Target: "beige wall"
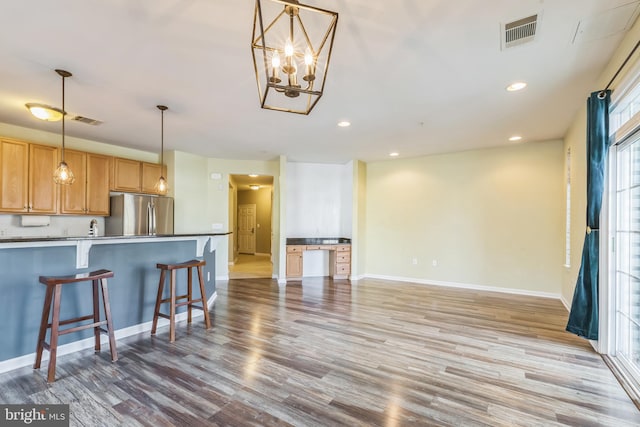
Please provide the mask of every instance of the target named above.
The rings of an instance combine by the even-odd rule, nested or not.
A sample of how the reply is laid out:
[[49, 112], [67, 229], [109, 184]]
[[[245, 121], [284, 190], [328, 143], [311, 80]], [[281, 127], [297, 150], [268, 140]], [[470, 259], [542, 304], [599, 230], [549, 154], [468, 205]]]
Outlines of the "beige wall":
[[458, 153], [371, 163], [367, 164], [366, 197], [365, 270], [367, 275], [409, 278], [446, 284], [487, 286], [559, 295], [563, 260], [563, 192], [562, 187], [563, 165], [563, 141], [551, 141]]
[[351, 278], [357, 279], [363, 276], [365, 267], [366, 229], [367, 222], [366, 217], [366, 200], [367, 188], [366, 184], [367, 176], [367, 163], [360, 161], [353, 161], [353, 185], [352, 230], [352, 261]]
[[[586, 227], [586, 100], [590, 94], [584, 93], [584, 104], [577, 114], [564, 139], [564, 151], [571, 148], [571, 203], [570, 210], [571, 214], [570, 241], [571, 260], [570, 265], [564, 269], [561, 293], [561, 298], [568, 307], [571, 303], [580, 266], [582, 249]], [[632, 49], [640, 38], [640, 20], [637, 20], [613, 55], [611, 60], [598, 80], [598, 84], [592, 91], [604, 89]], [[624, 70], [611, 87], [614, 91], [624, 78], [625, 72], [632, 68], [633, 62], [627, 65]], [[566, 217], [566, 209], [562, 207], [563, 217]]]
[[242, 190], [237, 192], [237, 204], [256, 204], [256, 253], [263, 254], [271, 254], [271, 241], [272, 205], [271, 201], [272, 195], [272, 187], [264, 187], [257, 190]]

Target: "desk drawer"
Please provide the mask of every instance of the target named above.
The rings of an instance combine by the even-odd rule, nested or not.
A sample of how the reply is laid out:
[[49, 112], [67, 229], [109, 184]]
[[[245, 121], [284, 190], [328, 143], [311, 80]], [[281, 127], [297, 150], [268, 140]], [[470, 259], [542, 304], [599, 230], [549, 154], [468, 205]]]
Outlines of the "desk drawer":
[[336, 269], [335, 274], [338, 275], [346, 275], [350, 274], [350, 264], [348, 263], [337, 263], [336, 265]]
[[304, 251], [306, 247], [307, 246], [301, 245], [287, 245], [287, 253], [300, 253]]
[[350, 263], [350, 252], [337, 252], [336, 255], [336, 263]]
[[335, 248], [336, 251], [341, 252], [350, 252], [351, 250], [351, 245], [336, 245]]

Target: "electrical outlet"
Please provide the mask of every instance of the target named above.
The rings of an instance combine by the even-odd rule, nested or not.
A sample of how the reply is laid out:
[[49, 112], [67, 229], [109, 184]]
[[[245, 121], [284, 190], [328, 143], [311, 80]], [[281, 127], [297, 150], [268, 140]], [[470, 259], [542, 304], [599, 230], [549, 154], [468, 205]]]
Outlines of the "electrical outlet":
[[432, 265], [433, 267], [437, 267], [438, 263], [439, 262], [435, 259], [433, 260], [432, 261]]
[[413, 265], [417, 265], [418, 263], [418, 259], [415, 257], [412, 258], [412, 263]]
[[207, 282], [211, 281], [210, 280], [210, 272], [207, 272]]

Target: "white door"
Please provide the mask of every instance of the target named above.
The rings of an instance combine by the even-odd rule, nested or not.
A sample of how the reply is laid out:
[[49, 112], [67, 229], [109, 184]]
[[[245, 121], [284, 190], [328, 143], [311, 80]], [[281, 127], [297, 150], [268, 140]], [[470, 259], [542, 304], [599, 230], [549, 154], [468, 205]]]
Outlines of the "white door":
[[256, 250], [256, 235], [255, 231], [256, 223], [256, 204], [243, 204], [238, 206], [238, 244], [239, 246], [238, 250], [240, 253], [251, 254], [255, 254]]

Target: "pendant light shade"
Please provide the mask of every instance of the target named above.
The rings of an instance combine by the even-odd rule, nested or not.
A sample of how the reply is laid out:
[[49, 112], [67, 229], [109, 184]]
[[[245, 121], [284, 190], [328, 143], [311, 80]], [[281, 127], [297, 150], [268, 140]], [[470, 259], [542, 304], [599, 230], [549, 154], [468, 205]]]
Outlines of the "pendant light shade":
[[161, 158], [160, 162], [161, 168], [161, 175], [156, 183], [154, 187], [155, 192], [161, 195], [165, 195], [167, 193], [168, 189], [167, 181], [163, 175], [164, 163], [163, 163], [164, 141], [164, 113], [168, 108], [167, 106], [161, 105], [156, 106], [161, 112]]
[[54, 70], [62, 77], [62, 139], [61, 160], [57, 168], [54, 173], [54, 181], [56, 184], [69, 185], [76, 181], [73, 173], [65, 161], [64, 157], [65, 151], [65, 117], [66, 113], [65, 108], [65, 78], [73, 76], [70, 72], [63, 70], [58, 69]]

